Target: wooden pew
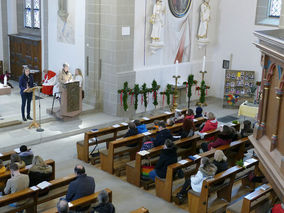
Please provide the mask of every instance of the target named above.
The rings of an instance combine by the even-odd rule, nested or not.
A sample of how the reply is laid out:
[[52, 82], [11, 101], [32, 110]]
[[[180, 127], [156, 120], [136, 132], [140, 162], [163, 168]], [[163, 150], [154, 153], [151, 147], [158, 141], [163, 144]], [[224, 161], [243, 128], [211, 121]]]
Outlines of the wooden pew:
[[[3, 213], [15, 213], [26, 209], [26, 212], [36, 212], [36, 208], [38, 191], [37, 190], [35, 191], [29, 188], [26, 189], [12, 194], [11, 194], [0, 197], [0, 212]], [[16, 202], [20, 202], [27, 201], [22, 205], [20, 205], [16, 207], [12, 207], [8, 205]]]
[[[235, 166], [230, 168], [223, 172], [216, 174], [214, 178], [205, 180], [203, 182], [202, 188], [200, 193], [194, 192], [193, 190], [189, 190], [188, 195], [188, 203], [189, 209], [188, 209], [190, 213], [209, 212], [214, 212], [219, 209], [226, 207], [230, 203], [231, 199], [232, 189], [235, 179], [236, 175], [246, 169], [243, 167]], [[209, 195], [213, 192], [217, 192], [217, 199], [212, 204], [209, 199]], [[257, 159], [256, 161], [247, 165], [247, 168], [253, 167], [258, 164]], [[224, 184], [218, 185], [215, 184], [219, 182], [225, 180]], [[210, 202], [210, 207], [209, 205]]]
[[[169, 202], [173, 201], [172, 200], [172, 189], [174, 178], [175, 171], [179, 169], [187, 167], [196, 164], [196, 168], [194, 172], [195, 173], [197, 172], [200, 164], [200, 160], [201, 158], [195, 160], [194, 161], [190, 159], [184, 159], [188, 162], [184, 164], [183, 165], [179, 163], [172, 164], [168, 166], [167, 171], [166, 177], [165, 179], [155, 178], [156, 194], [157, 196]], [[225, 152], [229, 150], [238, 149], [238, 153], [236, 155], [232, 160], [231, 165], [234, 165], [236, 161], [242, 159], [245, 148], [245, 143], [249, 141], [249, 139], [247, 138], [243, 138], [238, 141], [234, 142], [233, 142], [229, 145], [220, 146], [215, 149], [210, 150], [207, 152], [200, 154], [198, 154], [202, 157], [209, 157], [209, 158], [213, 157], [216, 149], [221, 150]]]
[[[97, 202], [98, 196], [101, 191], [97, 192], [88, 196], [85, 196], [79, 199], [69, 202], [69, 210], [74, 210], [74, 212], [76, 208], [80, 206], [87, 206], [93, 204]], [[112, 202], [112, 191], [110, 189], [106, 188], [104, 189], [108, 194], [109, 198], [109, 202]], [[56, 213], [58, 212], [56, 207], [53, 208], [43, 212], [44, 213]]]
[[[98, 131], [94, 132], [90, 131], [86, 132], [84, 136], [84, 140], [82, 141], [77, 142], [77, 153], [78, 159], [88, 162], [89, 160], [89, 147], [98, 144], [106, 142], [108, 146], [108, 142], [114, 141], [123, 136], [118, 134], [119, 132], [124, 131], [128, 129], [128, 126], [125, 126], [121, 124], [118, 125], [120, 126], [116, 128], [112, 126], [100, 129]], [[143, 124], [149, 124], [154, 122], [154, 120], [162, 120], [166, 121], [170, 117], [174, 116], [174, 112], [170, 113], [172, 114], [167, 114], [165, 113], [158, 115], [152, 117], [147, 120], [142, 119], [139, 121]], [[93, 142], [89, 143], [89, 140], [93, 138], [97, 138], [98, 139], [98, 137], [103, 136], [109, 135], [110, 133], [111, 135], [112, 136], [105, 138], [97, 140], [97, 142]], [[186, 109], [182, 109], [182, 114], [186, 115]]]
[[130, 212], [132, 213], [149, 213], [149, 210], [144, 207], [142, 207], [133, 211]]
[[17, 153], [13, 150], [6, 152], [2, 152], [0, 158], [1, 160], [6, 161], [10, 160], [11, 155]]
[[[163, 146], [158, 146], [160, 147], [154, 147], [153, 149], [149, 150], [148, 149], [149, 154], [143, 156], [137, 153], [136, 154], [135, 160], [127, 163], [126, 166], [126, 171], [127, 181], [130, 183], [135, 185], [139, 187], [141, 186], [142, 164], [142, 160], [156, 156], [159, 156], [160, 153], [163, 148]], [[175, 143], [178, 148], [178, 156], [182, 155], [183, 157], [184, 155], [183, 153], [179, 153], [179, 147], [189, 144], [192, 144], [190, 149], [186, 151], [188, 151], [188, 152], [186, 156], [191, 155], [193, 155], [196, 151], [196, 142], [202, 139], [200, 137], [199, 135], [194, 135], [194, 136], [186, 138], [185, 138], [175, 141]], [[219, 133], [219, 129], [217, 129], [212, 131], [208, 131], [206, 136], [205, 137], [205, 138], [210, 137]]]
[[249, 213], [261, 206], [264, 203], [268, 201], [270, 196], [269, 195], [273, 190], [270, 184], [263, 184], [268, 187], [266, 190], [261, 189], [262, 186], [258, 187], [256, 190], [251, 193], [247, 195], [242, 199], [227, 207], [226, 212], [227, 213]]
[[[45, 161], [46, 164], [51, 166], [52, 168], [52, 174], [51, 178], [52, 180], [55, 179], [55, 161], [51, 159]], [[0, 175], [0, 182], [5, 182], [6, 184], [6, 182], [11, 176], [10, 170], [7, 170], [6, 172]], [[20, 169], [20, 173], [27, 174], [29, 170], [26, 166], [25, 168]]]
[[[134, 160], [136, 152], [140, 149], [140, 146], [134, 147], [127, 147], [126, 145], [137, 143], [141, 145], [142, 141], [145, 136], [144, 134], [137, 134], [139, 135], [132, 136], [125, 138], [119, 139], [115, 141], [109, 143], [109, 146], [108, 150], [104, 150], [100, 151], [100, 155], [101, 169], [108, 172], [111, 174], [115, 173], [114, 172], [114, 157], [121, 154], [126, 153], [130, 153], [130, 160]], [[181, 128], [183, 124], [182, 123], [178, 123], [172, 126], [168, 127], [167, 128], [172, 132], [174, 132], [180, 129], [182, 129]], [[150, 130], [150, 135], [148, 136], [155, 136], [158, 131], [159, 130]], [[196, 122], [199, 123], [205, 120], [203, 119], [205, 118], [198, 118]]]

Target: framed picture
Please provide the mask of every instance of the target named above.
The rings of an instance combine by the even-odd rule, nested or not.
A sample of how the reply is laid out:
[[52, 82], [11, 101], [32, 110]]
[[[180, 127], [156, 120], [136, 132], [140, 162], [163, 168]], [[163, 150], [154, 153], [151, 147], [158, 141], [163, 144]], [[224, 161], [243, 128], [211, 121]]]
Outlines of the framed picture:
[[230, 61], [228, 60], [223, 60], [223, 69], [229, 69], [230, 65]]
[[190, 8], [192, 0], [170, 0], [168, 1], [169, 3], [169, 7], [173, 15], [178, 18], [184, 17], [186, 15]]

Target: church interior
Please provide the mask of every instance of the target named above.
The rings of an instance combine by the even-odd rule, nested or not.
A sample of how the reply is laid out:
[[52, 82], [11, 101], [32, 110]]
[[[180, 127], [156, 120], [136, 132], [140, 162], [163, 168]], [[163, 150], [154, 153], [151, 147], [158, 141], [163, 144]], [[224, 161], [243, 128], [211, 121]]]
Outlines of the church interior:
[[177, 212], [204, 213], [208, 212], [227, 213], [273, 213], [284, 212], [284, 1], [278, 0], [79, 0], [0, 0], [0, 212], [38, 212], [53, 213], [57, 212], [142, 213]]

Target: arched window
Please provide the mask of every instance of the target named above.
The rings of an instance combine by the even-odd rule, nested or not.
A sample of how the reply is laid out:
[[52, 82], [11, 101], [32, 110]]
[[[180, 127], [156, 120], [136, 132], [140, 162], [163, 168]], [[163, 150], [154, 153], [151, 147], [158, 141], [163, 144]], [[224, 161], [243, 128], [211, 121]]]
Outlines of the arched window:
[[24, 17], [24, 26], [27, 28], [31, 28], [40, 29], [41, 22], [40, 21], [40, 0], [25, 0], [25, 5], [24, 10], [25, 8]]
[[260, 25], [277, 26], [279, 25], [279, 18], [281, 14], [281, 6], [282, 0], [258, 0], [257, 4], [256, 15], [256, 21], [255, 23]]

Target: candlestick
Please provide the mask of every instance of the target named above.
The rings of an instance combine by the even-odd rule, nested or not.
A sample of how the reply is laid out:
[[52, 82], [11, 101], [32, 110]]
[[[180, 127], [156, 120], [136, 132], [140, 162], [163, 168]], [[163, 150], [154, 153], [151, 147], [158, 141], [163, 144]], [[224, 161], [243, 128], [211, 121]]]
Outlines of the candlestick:
[[206, 71], [205, 70], [206, 56], [205, 57], [204, 55], [203, 60], [202, 72]]
[[178, 65], [179, 63], [177, 59], [175, 64], [176, 64], [175, 68], [176, 66], [175, 72], [175, 76], [178, 76]]

